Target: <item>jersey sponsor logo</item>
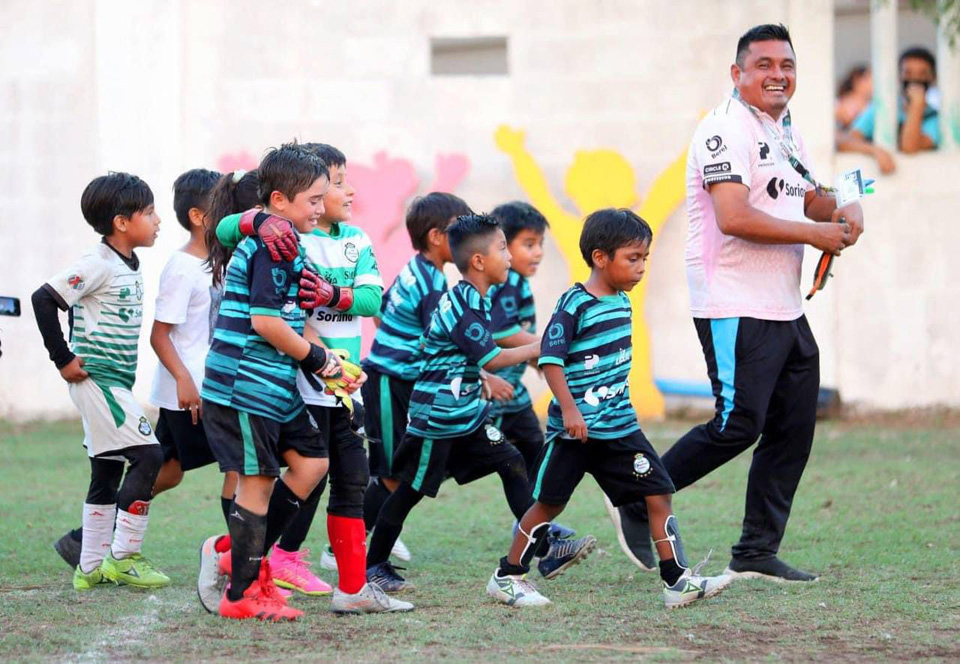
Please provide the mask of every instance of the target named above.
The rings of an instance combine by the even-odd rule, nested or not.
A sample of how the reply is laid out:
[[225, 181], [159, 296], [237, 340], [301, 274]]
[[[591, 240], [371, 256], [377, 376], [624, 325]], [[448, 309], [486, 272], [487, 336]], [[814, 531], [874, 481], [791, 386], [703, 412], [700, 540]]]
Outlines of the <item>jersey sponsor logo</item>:
[[650, 474], [652, 467], [650, 462], [643, 453], [637, 453], [634, 458], [633, 465], [633, 469], [635, 474], [638, 478], [645, 477]]
[[731, 165], [729, 161], [712, 164], [705, 165], [703, 169], [703, 175], [708, 176], [714, 174], [719, 174], [731, 172]]
[[596, 388], [590, 387], [584, 395], [583, 399], [585, 403], [591, 406], [596, 407], [600, 405], [601, 401], [609, 400], [621, 395], [625, 392], [626, 386], [626, 381], [618, 385], [612, 386], [601, 386]]
[[593, 354], [586, 357], [584, 361], [584, 366], [587, 371], [594, 369], [599, 363], [600, 359], [599, 355]]
[[150, 436], [152, 433], [152, 428], [148, 420], [142, 415], [139, 419], [138, 431], [144, 436]]
[[280, 267], [276, 267], [271, 269], [271, 274], [274, 285], [278, 292], [280, 292], [286, 288], [288, 276], [286, 270]]
[[85, 282], [82, 276], [78, 274], [70, 275], [67, 281], [68, 285], [73, 289], [78, 291], [82, 291], [85, 286]]
[[714, 135], [706, 140], [705, 144], [709, 152], [714, 152], [718, 151], [723, 144], [722, 138], [718, 135]]
[[630, 357], [627, 349], [625, 348], [620, 349], [618, 357], [616, 361], [617, 366], [621, 365], [628, 361], [629, 361]]
[[316, 310], [315, 319], [320, 322], [349, 322], [354, 320], [354, 315], [340, 312], [334, 313], [328, 311]]
[[461, 376], [457, 376], [452, 379], [450, 383], [450, 389], [455, 399], [459, 400], [461, 396], [466, 396], [472, 393], [479, 387], [479, 383], [478, 383], [464, 387], [462, 384], [463, 380]]
[[564, 342], [562, 338], [564, 334], [564, 326], [560, 323], [552, 323], [548, 329], [549, 346], [553, 347], [554, 346], [562, 345]]
[[517, 305], [516, 298], [511, 295], [507, 295], [500, 299], [499, 302], [504, 311], [508, 315], [512, 315], [516, 314], [517, 310]]
[[487, 332], [480, 323], [473, 323], [466, 329], [465, 336], [472, 341], [479, 342], [483, 339]]
[[452, 306], [452, 303], [449, 298], [443, 298], [440, 302], [438, 307], [441, 313], [445, 313], [451, 310]]
[[142, 309], [131, 307], [120, 307], [117, 311], [117, 316], [125, 323], [129, 322], [132, 319], [142, 318]]
[[793, 185], [780, 178], [774, 177], [767, 183], [766, 190], [771, 199], [776, 200], [781, 193], [789, 197], [796, 197], [800, 198], [804, 197], [805, 193], [804, 187], [797, 185]]
[[770, 152], [770, 147], [766, 142], [760, 141], [759, 144], [759, 157], [761, 161], [767, 160]]
[[356, 263], [359, 257], [359, 251], [355, 244], [351, 242], [347, 242], [344, 246], [344, 255], [347, 260], [352, 263]]
[[416, 285], [416, 278], [409, 267], [410, 266], [405, 266], [399, 277], [401, 281], [401, 283], [407, 287], [412, 287]]

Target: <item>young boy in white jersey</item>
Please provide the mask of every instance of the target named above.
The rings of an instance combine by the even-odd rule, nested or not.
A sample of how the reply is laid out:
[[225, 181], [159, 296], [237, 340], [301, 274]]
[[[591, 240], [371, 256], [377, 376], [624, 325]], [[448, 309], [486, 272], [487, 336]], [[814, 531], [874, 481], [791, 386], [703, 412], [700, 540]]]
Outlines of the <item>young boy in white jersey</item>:
[[[301, 548], [309, 531], [325, 486], [323, 481], [303, 503], [300, 510], [273, 547], [270, 559], [275, 581], [279, 586], [314, 596], [333, 593], [332, 611], [344, 613], [406, 611], [413, 608], [411, 604], [392, 599], [366, 580], [366, 537], [363, 519], [363, 497], [369, 478], [367, 458], [362, 438], [351, 429], [351, 413], [338, 397], [327, 393], [323, 384], [307, 373], [299, 372], [297, 382], [301, 395], [329, 447], [330, 461], [329, 473], [330, 491], [327, 526], [334, 567], [339, 573], [337, 589], [333, 589], [310, 570], [309, 550]], [[305, 336], [328, 347], [345, 350], [353, 361], [359, 361], [361, 342], [361, 317], [379, 313], [382, 291], [382, 283], [370, 239], [364, 231], [347, 223], [351, 219], [354, 190], [346, 179], [346, 155], [331, 145], [306, 142], [303, 147], [323, 160], [330, 173], [330, 186], [323, 198], [324, 209], [313, 232], [299, 236], [309, 265], [319, 276], [317, 306], [308, 316]], [[228, 218], [218, 230], [222, 240], [227, 246], [242, 237], [239, 224]], [[255, 232], [254, 227], [244, 227], [245, 232]]]
[[[80, 560], [74, 572], [73, 587], [85, 591], [108, 582], [151, 588], [166, 586], [171, 580], [141, 554], [154, 482], [164, 458], [152, 428], [131, 391], [135, 378], [138, 339], [141, 325], [144, 290], [136, 248], [153, 246], [161, 222], [155, 210], [152, 191], [142, 179], [126, 173], [112, 173], [94, 179], [82, 193], [81, 208], [84, 218], [103, 239], [93, 250], [33, 292], [32, 301], [40, 332], [51, 358], [69, 387], [70, 396], [80, 412], [84, 430], [84, 444], [91, 462], [91, 482], [83, 510], [83, 539]], [[70, 347], [64, 339], [57, 310], [70, 311]]]

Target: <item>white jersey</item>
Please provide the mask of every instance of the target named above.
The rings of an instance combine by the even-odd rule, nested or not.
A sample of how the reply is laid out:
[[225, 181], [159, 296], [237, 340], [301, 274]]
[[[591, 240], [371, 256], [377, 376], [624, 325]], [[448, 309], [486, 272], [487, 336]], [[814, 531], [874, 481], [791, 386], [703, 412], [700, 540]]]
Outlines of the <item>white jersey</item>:
[[[370, 240], [366, 233], [355, 226], [341, 223], [335, 225], [330, 234], [319, 229], [301, 236], [300, 241], [306, 252], [307, 259], [313, 269], [323, 278], [333, 285], [354, 288], [373, 285], [382, 288], [383, 284]], [[348, 350], [350, 361], [360, 364], [362, 321], [360, 316], [320, 306], [308, 319], [307, 323], [328, 347]], [[337, 398], [313, 387], [300, 371], [296, 378], [304, 403], [332, 407], [338, 404]], [[351, 396], [355, 401], [360, 399], [360, 391]]]
[[[731, 97], [715, 109], [698, 124], [688, 153], [686, 195], [689, 224], [686, 247], [686, 265], [693, 317], [710, 319], [741, 317], [784, 321], [797, 319], [803, 314], [800, 284], [804, 245], [777, 245], [756, 243], [721, 233], [708, 189], [713, 184], [724, 182], [741, 183], [749, 188], [748, 205], [780, 219], [805, 222], [804, 197], [814, 187], [793, 168], [765, 127], [742, 102]], [[810, 169], [810, 161], [801, 137], [795, 127], [791, 127], [800, 160]], [[783, 113], [776, 123], [768, 116], [766, 126], [783, 136]]]

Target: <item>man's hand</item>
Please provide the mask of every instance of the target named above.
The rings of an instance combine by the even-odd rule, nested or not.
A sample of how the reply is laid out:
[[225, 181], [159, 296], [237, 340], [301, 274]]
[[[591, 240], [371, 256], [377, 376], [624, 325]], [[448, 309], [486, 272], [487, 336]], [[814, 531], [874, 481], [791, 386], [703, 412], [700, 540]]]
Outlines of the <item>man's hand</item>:
[[340, 311], [347, 311], [352, 305], [354, 300], [352, 288], [334, 286], [307, 267], [301, 271], [300, 289], [297, 295], [302, 309], [314, 309], [320, 307], [328, 307]]
[[562, 410], [563, 425], [566, 432], [571, 438], [579, 440], [585, 443], [588, 438], [588, 433], [584, 418], [578, 408], [573, 407]]
[[200, 395], [191, 377], [188, 376], [176, 381], [178, 404], [179, 408], [190, 412], [192, 422], [195, 426], [202, 417], [202, 403]]
[[75, 356], [73, 360], [59, 370], [61, 375], [66, 382], [71, 383], [78, 383], [88, 378], [89, 374], [83, 369], [84, 361], [82, 358]]
[[919, 106], [921, 109], [925, 107], [926, 88], [922, 83], [914, 82], [906, 85], [905, 91], [907, 99], [908, 107], [915, 107]]
[[263, 242], [274, 262], [286, 261], [291, 262], [299, 256], [298, 238], [291, 222], [281, 217], [265, 213], [257, 209], [246, 211], [241, 217], [239, 227], [240, 232], [246, 236], [259, 236]]
[[493, 374], [483, 374], [483, 385], [486, 398], [494, 400], [503, 403], [511, 400], [514, 396], [514, 388], [509, 382], [502, 378]]
[[809, 243], [816, 248], [839, 257], [842, 249], [848, 246], [851, 235], [850, 225], [843, 223], [821, 223], [813, 224], [809, 227], [813, 235]]
[[832, 213], [831, 222], [840, 223], [841, 218], [850, 226], [850, 239], [845, 246], [851, 246], [855, 244], [864, 230], [863, 210], [858, 202], [854, 202], [842, 208], [838, 208]]
[[894, 172], [896, 168], [895, 162], [891, 154], [880, 146], [873, 146], [872, 152], [875, 159], [882, 174], [890, 174]]

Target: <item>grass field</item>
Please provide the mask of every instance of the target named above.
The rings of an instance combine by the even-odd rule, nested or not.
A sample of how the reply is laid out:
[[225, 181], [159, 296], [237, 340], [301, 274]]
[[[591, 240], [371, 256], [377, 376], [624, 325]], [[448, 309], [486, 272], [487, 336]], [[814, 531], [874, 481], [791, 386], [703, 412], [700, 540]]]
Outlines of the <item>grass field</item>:
[[[415, 556], [406, 575], [419, 586], [413, 614], [335, 618], [326, 599], [295, 600], [308, 614], [300, 624], [272, 625], [228, 622], [203, 612], [194, 594], [198, 543], [222, 527], [218, 499], [219, 475], [210, 467], [188, 475], [181, 487], [155, 500], [145, 551], [175, 580], [172, 587], [152, 593], [109, 587], [81, 595], [72, 590], [69, 571], [50, 546], [60, 534], [77, 523], [88, 477], [78, 422], [22, 426], [0, 423], [0, 526], [0, 660], [109, 661], [283, 660], [392, 661], [456, 660], [567, 661], [621, 660], [812, 660], [868, 661], [928, 658], [947, 661], [960, 658], [960, 423], [927, 419], [908, 425], [892, 417], [883, 421], [821, 424], [781, 553], [788, 562], [823, 573], [819, 584], [783, 586], [757, 581], [738, 582], [717, 599], [669, 614], [662, 608], [657, 577], [634, 568], [620, 552], [594, 482], [586, 479], [561, 521], [599, 539], [600, 551], [556, 581], [538, 583], [555, 604], [544, 609], [514, 610], [491, 603], [482, 592], [488, 577], [507, 544], [510, 519], [496, 478], [461, 487], [446, 484], [439, 497], [415, 509], [403, 537]], [[748, 454], [676, 496], [675, 505], [691, 558], [716, 549], [706, 570], [720, 572], [739, 531]], [[649, 437], [662, 452], [689, 424], [670, 422], [647, 428]], [[322, 517], [308, 540], [318, 555], [327, 538]]]

